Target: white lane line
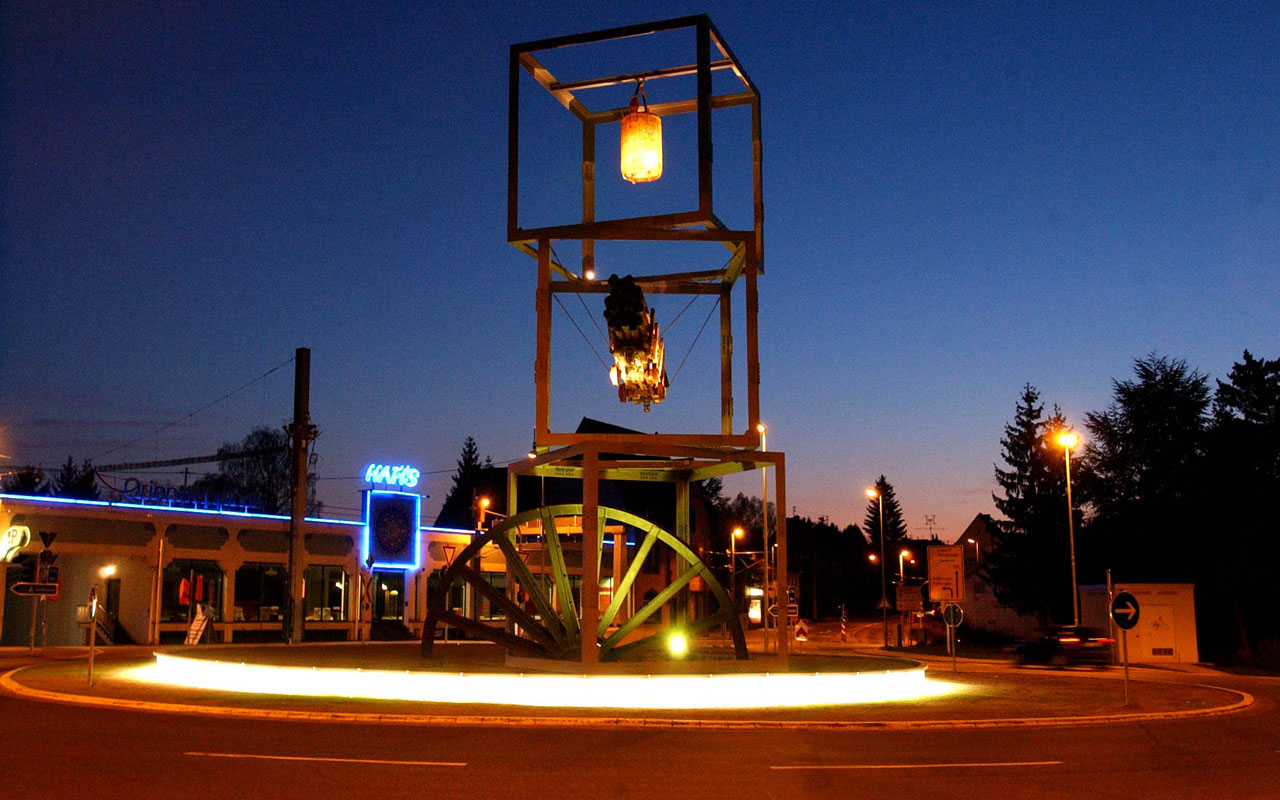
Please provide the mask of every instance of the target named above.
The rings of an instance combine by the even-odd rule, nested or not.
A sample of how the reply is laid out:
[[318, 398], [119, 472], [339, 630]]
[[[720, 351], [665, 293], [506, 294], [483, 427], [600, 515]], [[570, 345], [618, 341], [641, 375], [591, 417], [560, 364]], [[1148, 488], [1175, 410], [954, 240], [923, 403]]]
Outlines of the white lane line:
[[256, 754], [197, 752], [184, 752], [184, 755], [198, 757], [229, 758], [309, 762], [322, 762], [385, 765], [408, 766], [465, 767], [467, 762], [419, 761], [367, 759], [324, 757], [287, 756]]
[[1021, 762], [971, 762], [916, 764], [883, 764], [861, 765], [771, 765], [769, 769], [776, 770], [879, 770], [902, 769], [931, 769], [977, 767], [1015, 767], [1063, 765], [1063, 761], [1023, 761]]

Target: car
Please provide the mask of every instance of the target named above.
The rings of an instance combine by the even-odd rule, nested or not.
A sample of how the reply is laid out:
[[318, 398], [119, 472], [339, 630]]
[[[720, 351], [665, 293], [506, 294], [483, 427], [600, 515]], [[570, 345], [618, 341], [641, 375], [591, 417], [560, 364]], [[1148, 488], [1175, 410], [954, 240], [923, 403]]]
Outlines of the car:
[[1058, 668], [1084, 664], [1104, 668], [1111, 663], [1114, 639], [1090, 626], [1049, 626], [1039, 637], [1016, 642], [1012, 647], [1013, 659], [1016, 665], [1045, 664]]

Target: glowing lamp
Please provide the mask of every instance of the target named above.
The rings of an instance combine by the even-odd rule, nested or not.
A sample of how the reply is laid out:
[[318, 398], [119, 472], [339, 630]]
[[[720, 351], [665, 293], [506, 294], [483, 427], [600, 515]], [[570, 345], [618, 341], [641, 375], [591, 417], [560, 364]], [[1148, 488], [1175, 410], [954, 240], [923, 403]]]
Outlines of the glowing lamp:
[[1058, 444], [1068, 449], [1074, 449], [1078, 443], [1078, 436], [1073, 432], [1064, 432], [1057, 437]]
[[674, 633], [668, 640], [668, 646], [670, 651], [673, 656], [680, 657], [686, 654], [688, 647], [688, 643], [686, 637], [680, 633]]
[[620, 165], [622, 176], [631, 183], [651, 182], [661, 177], [663, 168], [661, 118], [649, 110], [643, 92], [643, 83], [640, 83], [630, 102], [630, 107], [621, 120], [621, 146]]

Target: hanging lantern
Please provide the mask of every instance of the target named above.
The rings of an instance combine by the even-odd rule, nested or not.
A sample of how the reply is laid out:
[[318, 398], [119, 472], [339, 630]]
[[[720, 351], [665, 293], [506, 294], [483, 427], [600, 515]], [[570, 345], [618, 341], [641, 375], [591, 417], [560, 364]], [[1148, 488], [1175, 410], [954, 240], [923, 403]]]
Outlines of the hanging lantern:
[[644, 96], [643, 82], [639, 82], [630, 102], [630, 107], [621, 120], [621, 152], [620, 163], [622, 176], [631, 183], [650, 182], [661, 177], [663, 168], [661, 118], [648, 110], [647, 100]]

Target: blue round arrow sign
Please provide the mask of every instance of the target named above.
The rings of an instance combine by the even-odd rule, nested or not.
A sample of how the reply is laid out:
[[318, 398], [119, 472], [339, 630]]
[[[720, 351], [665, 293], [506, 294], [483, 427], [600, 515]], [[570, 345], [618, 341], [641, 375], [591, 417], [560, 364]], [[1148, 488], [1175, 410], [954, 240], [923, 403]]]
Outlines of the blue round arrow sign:
[[1135, 597], [1127, 592], [1119, 592], [1115, 596], [1111, 605], [1111, 615], [1116, 625], [1123, 630], [1128, 630], [1135, 627], [1139, 618], [1139, 605]]

